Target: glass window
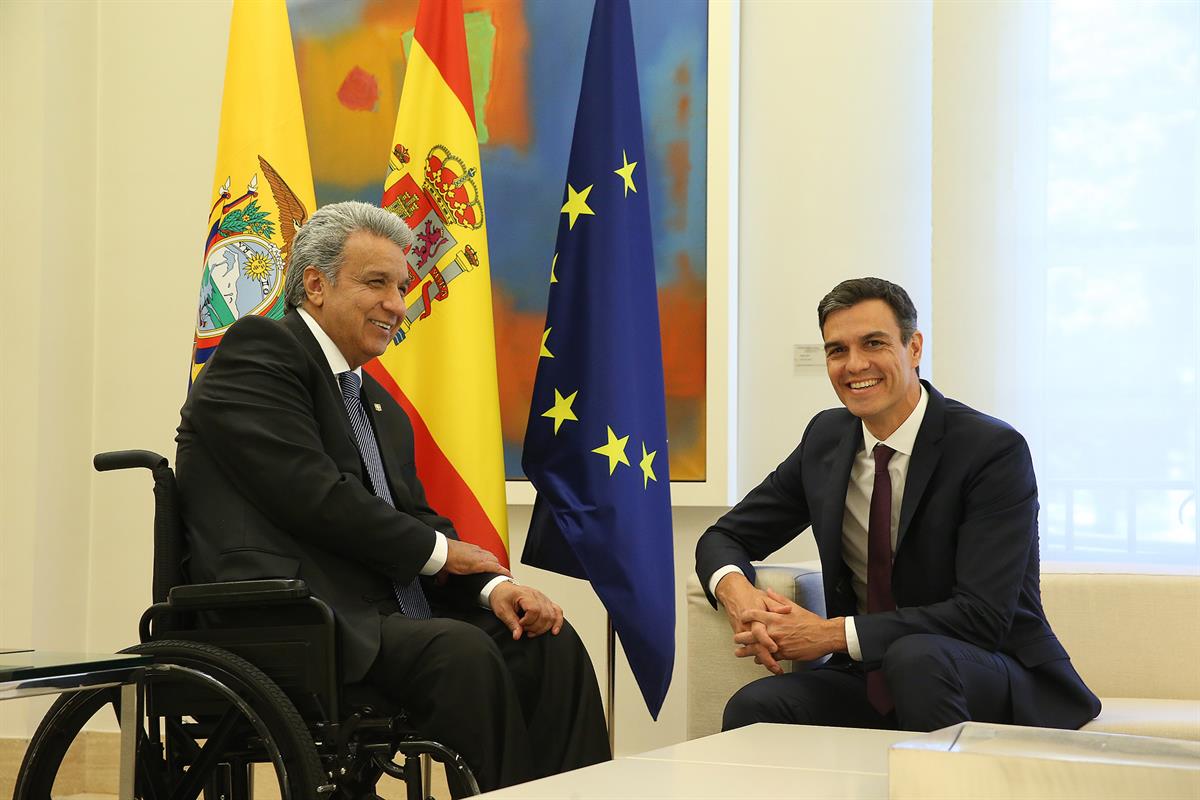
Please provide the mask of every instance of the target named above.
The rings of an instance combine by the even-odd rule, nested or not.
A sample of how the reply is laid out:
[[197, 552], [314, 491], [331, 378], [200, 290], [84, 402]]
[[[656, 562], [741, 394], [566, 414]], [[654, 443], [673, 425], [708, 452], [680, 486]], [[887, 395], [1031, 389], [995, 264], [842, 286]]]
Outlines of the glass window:
[[1044, 423], [1039, 468], [1043, 559], [1058, 561], [1134, 563], [1194, 567], [1200, 562], [1197, 540], [1198, 419], [1197, 370], [1200, 360], [1200, 2], [1128, 3], [1054, 2], [1050, 8], [1047, 97], [1044, 364]]

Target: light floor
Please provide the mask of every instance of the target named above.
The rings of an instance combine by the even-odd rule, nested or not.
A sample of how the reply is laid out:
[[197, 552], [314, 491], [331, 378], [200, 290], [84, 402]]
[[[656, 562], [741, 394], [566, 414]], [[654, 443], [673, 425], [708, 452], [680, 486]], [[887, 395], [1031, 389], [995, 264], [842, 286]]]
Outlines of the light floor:
[[[404, 800], [406, 795], [404, 782], [386, 776], [380, 780], [376, 790], [379, 795], [386, 800]], [[426, 794], [440, 800], [450, 798], [443, 770], [435, 765]], [[116, 794], [90, 793], [55, 796], [52, 800], [116, 800]], [[273, 800], [279, 796], [275, 786], [259, 786], [256, 782], [255, 800]]]
[[[115, 800], [119, 739], [116, 734], [85, 732], [71, 747], [64, 761], [69, 767], [65, 784], [61, 783], [53, 795], [53, 800]], [[15, 739], [0, 739], [0, 799], [11, 797], [17, 773], [25, 751], [26, 741]], [[256, 765], [256, 800], [277, 800], [279, 795], [273, 772], [268, 765]], [[449, 796], [444, 769], [434, 762], [427, 794], [439, 800], [448, 800]], [[406, 800], [405, 783], [386, 776], [379, 781], [376, 791], [386, 800]]]

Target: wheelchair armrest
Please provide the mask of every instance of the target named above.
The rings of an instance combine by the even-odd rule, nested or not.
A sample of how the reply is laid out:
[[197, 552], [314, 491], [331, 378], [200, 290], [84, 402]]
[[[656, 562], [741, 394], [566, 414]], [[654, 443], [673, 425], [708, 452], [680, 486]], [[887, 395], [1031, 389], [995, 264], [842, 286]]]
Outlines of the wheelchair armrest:
[[235, 606], [254, 605], [301, 600], [309, 597], [310, 593], [305, 581], [300, 579], [263, 579], [255, 580], [181, 585], [173, 587], [168, 594], [167, 605], [174, 610], [201, 609], [211, 609]]

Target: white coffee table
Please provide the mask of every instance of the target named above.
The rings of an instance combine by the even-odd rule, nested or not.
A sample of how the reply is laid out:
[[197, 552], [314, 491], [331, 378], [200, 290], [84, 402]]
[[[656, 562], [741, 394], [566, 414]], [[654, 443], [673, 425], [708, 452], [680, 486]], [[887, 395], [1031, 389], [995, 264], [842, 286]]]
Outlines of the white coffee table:
[[884, 800], [888, 797], [888, 748], [895, 743], [921, 737], [911, 732], [759, 724], [729, 732], [714, 735], [488, 793], [485, 798], [569, 798], [581, 800], [608, 798], [712, 798], [775, 797], [844, 799], [873, 798]]

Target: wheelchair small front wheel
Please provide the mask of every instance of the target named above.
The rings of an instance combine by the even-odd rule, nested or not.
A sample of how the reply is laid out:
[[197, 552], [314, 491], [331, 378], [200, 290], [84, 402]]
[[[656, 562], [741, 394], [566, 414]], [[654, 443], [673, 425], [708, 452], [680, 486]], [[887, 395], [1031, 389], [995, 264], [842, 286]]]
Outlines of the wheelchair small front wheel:
[[[145, 720], [138, 732], [134, 795], [141, 800], [177, 797], [239, 800], [253, 796], [253, 763], [270, 763], [281, 799], [308, 800], [332, 791], [308, 729], [290, 700], [265, 674], [245, 660], [225, 650], [199, 642], [170, 640], [144, 643], [122, 651], [155, 657], [144, 678]], [[14, 800], [47, 800], [62, 790], [55, 788], [67, 753], [89, 720], [112, 711], [119, 719], [120, 691], [114, 688], [78, 691], [58, 698], [33, 734], [17, 777]]]

